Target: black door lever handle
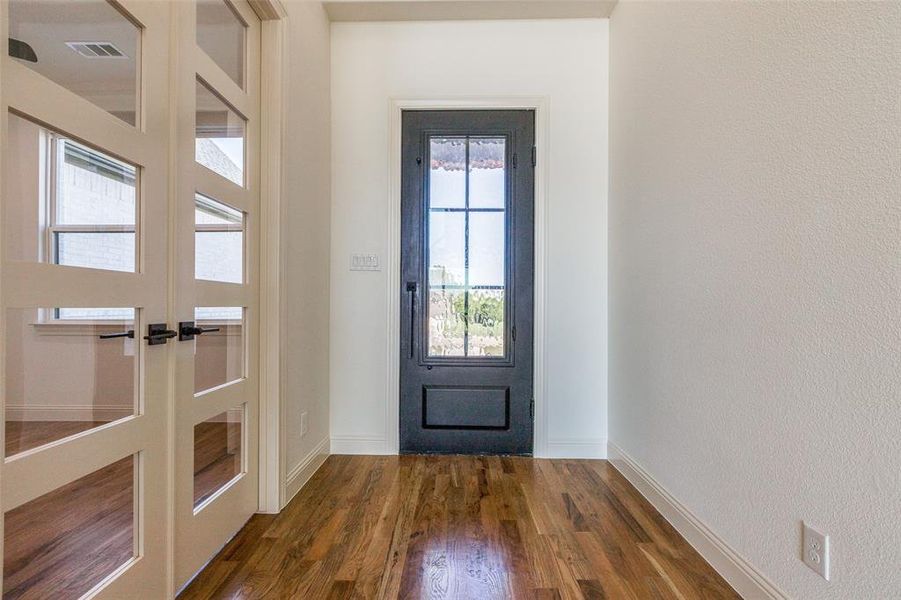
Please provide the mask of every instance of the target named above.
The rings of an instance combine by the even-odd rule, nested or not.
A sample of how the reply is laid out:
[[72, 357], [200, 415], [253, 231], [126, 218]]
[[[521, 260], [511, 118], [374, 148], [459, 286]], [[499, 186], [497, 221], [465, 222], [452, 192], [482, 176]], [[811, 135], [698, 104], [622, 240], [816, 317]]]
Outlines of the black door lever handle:
[[144, 336], [144, 340], [148, 340], [148, 345], [157, 345], [166, 344], [169, 338], [177, 337], [178, 332], [168, 329], [166, 323], [160, 324], [150, 324], [148, 327], [148, 335]]
[[129, 338], [132, 339], [134, 338], [134, 330], [127, 330], [129, 331], [110, 334], [104, 334], [98, 335], [99, 339]]
[[179, 341], [193, 340], [196, 335], [201, 335], [205, 333], [216, 332], [220, 331], [220, 327], [210, 328], [204, 328], [196, 326], [194, 321], [179, 322], [179, 334], [178, 332]]
[[409, 351], [409, 358], [414, 359], [415, 327], [416, 294], [417, 292], [418, 286], [417, 282], [406, 282], [406, 290], [409, 294], [410, 304], [410, 328]]

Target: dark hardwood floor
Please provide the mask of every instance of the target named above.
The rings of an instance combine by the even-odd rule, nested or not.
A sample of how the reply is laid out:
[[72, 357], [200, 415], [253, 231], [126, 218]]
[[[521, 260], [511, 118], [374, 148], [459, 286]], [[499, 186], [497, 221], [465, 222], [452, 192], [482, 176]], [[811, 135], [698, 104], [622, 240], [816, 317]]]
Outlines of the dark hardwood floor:
[[479, 600], [497, 598], [534, 599], [706, 599], [739, 597], [607, 461], [550, 460], [502, 457], [435, 456], [368, 457], [332, 456], [280, 515], [256, 515], [179, 597], [183, 600], [231, 598], [375, 598]]

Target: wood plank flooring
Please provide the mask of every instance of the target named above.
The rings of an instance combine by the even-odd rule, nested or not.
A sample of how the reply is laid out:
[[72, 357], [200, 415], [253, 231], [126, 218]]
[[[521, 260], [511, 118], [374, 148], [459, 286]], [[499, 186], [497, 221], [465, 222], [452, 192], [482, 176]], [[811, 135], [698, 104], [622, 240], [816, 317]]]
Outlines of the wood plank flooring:
[[256, 515], [179, 597], [183, 600], [231, 598], [415, 599], [653, 599], [740, 598], [607, 461], [550, 460], [506, 457], [452, 456], [332, 456], [280, 515]]

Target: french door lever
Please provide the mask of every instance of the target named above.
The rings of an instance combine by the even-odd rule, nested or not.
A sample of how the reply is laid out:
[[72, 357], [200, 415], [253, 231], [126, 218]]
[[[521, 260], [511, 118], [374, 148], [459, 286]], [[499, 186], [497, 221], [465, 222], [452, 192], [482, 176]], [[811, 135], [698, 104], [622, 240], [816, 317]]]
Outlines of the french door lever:
[[205, 333], [216, 332], [220, 331], [219, 327], [211, 328], [204, 328], [195, 326], [195, 322], [192, 321], [179, 322], [179, 331], [178, 335], [179, 341], [193, 340], [196, 335], [201, 335]]
[[166, 344], [169, 338], [177, 337], [178, 332], [168, 329], [166, 323], [160, 324], [150, 324], [148, 327], [148, 335], [144, 336], [144, 340], [148, 340], [148, 345], [157, 345]]
[[132, 339], [134, 338], [134, 330], [127, 330], [129, 331], [110, 334], [104, 334], [98, 335], [99, 339], [129, 338]]

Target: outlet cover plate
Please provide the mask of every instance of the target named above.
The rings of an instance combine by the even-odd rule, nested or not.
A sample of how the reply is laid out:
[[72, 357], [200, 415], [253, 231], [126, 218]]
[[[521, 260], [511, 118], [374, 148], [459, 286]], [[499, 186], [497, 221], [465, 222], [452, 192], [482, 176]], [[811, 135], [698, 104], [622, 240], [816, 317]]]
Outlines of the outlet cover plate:
[[828, 581], [830, 576], [829, 571], [829, 561], [830, 557], [829, 538], [828, 536], [814, 529], [806, 523], [803, 523], [803, 532], [802, 536], [803, 552], [803, 560], [806, 565], [815, 572]]

